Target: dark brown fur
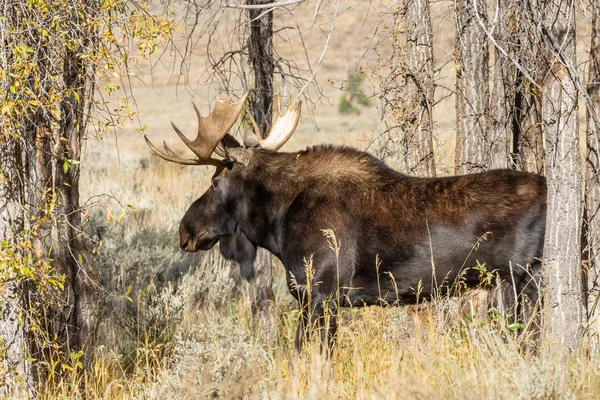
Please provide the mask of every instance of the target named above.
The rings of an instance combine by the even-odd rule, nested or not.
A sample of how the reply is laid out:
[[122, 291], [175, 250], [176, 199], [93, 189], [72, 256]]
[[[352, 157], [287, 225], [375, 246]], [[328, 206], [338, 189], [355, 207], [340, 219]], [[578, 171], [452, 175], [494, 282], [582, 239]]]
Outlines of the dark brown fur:
[[[297, 335], [297, 346], [301, 345], [305, 325], [323, 315], [325, 306], [331, 308], [330, 335], [335, 335], [335, 309], [330, 307], [332, 300], [342, 305], [395, 304], [415, 303], [418, 287], [423, 298], [439, 290], [451, 291], [458, 276], [468, 287], [479, 283], [479, 274], [471, 268], [478, 262], [485, 263], [488, 271], [496, 270], [501, 278], [516, 285], [517, 290], [536, 300], [537, 293], [530, 277], [539, 271], [544, 237], [546, 206], [546, 182], [543, 176], [508, 170], [498, 170], [456, 177], [436, 178], [409, 177], [391, 169], [372, 156], [348, 147], [317, 146], [297, 153], [276, 153], [264, 150], [248, 149], [249, 166], [236, 164], [215, 174], [212, 187], [189, 208], [181, 223], [182, 247], [189, 251], [210, 248], [222, 237], [225, 255], [240, 262], [244, 276], [252, 277], [251, 268], [256, 246], [267, 248], [284, 263], [292, 294], [299, 300], [304, 311]], [[311, 314], [307, 305], [305, 262], [311, 258], [315, 271], [311, 283]], [[338, 258], [332, 250], [322, 230], [332, 230], [341, 248]]]

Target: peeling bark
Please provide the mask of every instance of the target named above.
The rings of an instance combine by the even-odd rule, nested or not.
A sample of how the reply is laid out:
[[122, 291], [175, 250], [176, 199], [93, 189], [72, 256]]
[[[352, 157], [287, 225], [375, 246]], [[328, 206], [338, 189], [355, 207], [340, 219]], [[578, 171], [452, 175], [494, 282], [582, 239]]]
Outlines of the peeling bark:
[[588, 94], [592, 102], [592, 109], [588, 108], [587, 117], [586, 164], [584, 226], [584, 259], [587, 296], [587, 312], [589, 336], [591, 344], [591, 354], [596, 358], [600, 347], [600, 312], [599, 308], [600, 296], [600, 160], [600, 127], [594, 122], [600, 119], [600, 0], [593, 0], [591, 9], [592, 17], [592, 28], [587, 87]]
[[488, 120], [489, 110], [489, 54], [488, 38], [480, 24], [487, 25], [487, 14], [485, 1], [481, 0], [468, 1], [464, 0], [455, 0], [456, 26], [456, 100], [457, 132], [455, 162], [455, 173], [467, 173], [487, 170], [490, 166], [490, 144]]
[[433, 39], [429, 0], [411, 0], [406, 4], [405, 19], [405, 29], [407, 53], [408, 71], [406, 82], [410, 99], [408, 106], [413, 108], [411, 121], [406, 122], [404, 129], [403, 153], [400, 158], [405, 161], [401, 167], [405, 171], [416, 176], [431, 177], [436, 175], [434, 159], [433, 136], [433, 126], [434, 76]]
[[575, 38], [575, 23], [573, 3], [567, 2], [542, 1], [538, 4], [539, 20], [543, 23], [544, 41], [547, 51], [547, 77], [543, 84], [542, 103], [543, 110], [545, 165], [548, 188], [547, 207], [547, 223], [544, 250], [545, 324], [544, 331], [547, 341], [555, 348], [575, 350], [580, 344], [585, 315], [585, 304], [583, 296], [581, 261], [581, 205], [582, 173], [580, 161], [577, 112], [577, 90], [564, 62], [576, 65]]

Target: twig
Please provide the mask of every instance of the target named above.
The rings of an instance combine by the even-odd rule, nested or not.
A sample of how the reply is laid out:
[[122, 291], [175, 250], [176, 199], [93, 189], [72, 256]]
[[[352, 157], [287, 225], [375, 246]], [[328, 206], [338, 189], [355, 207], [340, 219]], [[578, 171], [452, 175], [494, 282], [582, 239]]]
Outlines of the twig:
[[247, 5], [243, 4], [231, 3], [226, 4], [222, 7], [227, 8], [250, 9], [272, 9], [278, 7], [286, 6], [302, 2], [303, 0], [283, 0], [276, 2], [272, 3], [258, 4]]
[[532, 84], [541, 91], [542, 89], [540, 86], [529, 74], [520, 64], [519, 62], [509, 55], [507, 51], [503, 48], [500, 45], [495, 39], [490, 31], [487, 30], [483, 22], [480, 17], [478, 8], [477, 4], [477, 0], [474, 0], [473, 3], [474, 11], [477, 21], [484, 32], [488, 38], [500, 52], [512, 62], [530, 82]]
[[335, 28], [336, 24], [337, 18], [340, 2], [340, 0], [338, 0], [335, 8], [330, 30], [325, 42], [323, 50], [311, 75], [311, 76], [302, 88], [298, 94], [297, 98], [299, 98], [309, 84], [314, 78], [327, 50], [329, 41]]

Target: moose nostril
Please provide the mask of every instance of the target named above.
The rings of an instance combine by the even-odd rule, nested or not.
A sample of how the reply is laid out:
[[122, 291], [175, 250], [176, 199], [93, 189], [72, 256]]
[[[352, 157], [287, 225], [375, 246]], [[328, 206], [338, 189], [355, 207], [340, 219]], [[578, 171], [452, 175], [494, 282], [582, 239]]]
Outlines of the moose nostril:
[[187, 250], [190, 241], [189, 238], [189, 234], [186, 232], [180, 231], [180, 246], [183, 250]]

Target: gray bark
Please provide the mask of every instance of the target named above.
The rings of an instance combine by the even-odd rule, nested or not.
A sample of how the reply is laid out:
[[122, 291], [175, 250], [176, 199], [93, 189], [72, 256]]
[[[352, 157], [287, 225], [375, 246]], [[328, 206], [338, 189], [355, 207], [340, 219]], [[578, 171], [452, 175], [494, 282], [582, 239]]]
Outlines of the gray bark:
[[[516, 90], [515, 79], [517, 69], [510, 59], [495, 46], [493, 51], [495, 63], [493, 69], [492, 86], [490, 102], [490, 168], [509, 168], [513, 163], [511, 156], [513, 152], [513, 132], [515, 94]], [[494, 38], [499, 45], [513, 57], [516, 51], [513, 43], [514, 35], [512, 31], [506, 28], [516, 15], [517, 7], [513, 0], [497, 4], [498, 19], [494, 33]]]
[[[0, 347], [7, 352], [0, 365], [6, 372], [4, 379], [0, 384], [0, 397], [6, 397], [18, 390], [20, 384], [17, 378], [24, 378], [23, 388], [26, 392], [33, 393], [34, 381], [30, 363], [26, 361], [28, 354], [27, 338], [20, 322], [20, 294], [22, 290], [21, 285], [13, 281], [3, 281], [0, 288], [2, 307], [0, 311], [0, 337], [4, 340]], [[9, 241], [13, 234], [13, 230], [23, 226], [22, 195], [19, 172], [21, 167], [20, 160], [20, 148], [16, 141], [0, 136], [0, 239]]]
[[457, 131], [455, 165], [455, 173], [462, 173], [482, 171], [490, 168], [490, 144], [488, 120], [489, 110], [489, 54], [488, 38], [480, 23], [487, 25], [486, 3], [482, 0], [455, 0], [456, 26], [456, 101]]
[[588, 108], [587, 115], [586, 172], [584, 223], [584, 259], [587, 296], [587, 307], [588, 329], [592, 355], [596, 356], [600, 348], [600, 323], [598, 302], [600, 301], [600, 165], [600, 127], [596, 126], [595, 122], [600, 116], [600, 0], [592, 0], [592, 27], [587, 88], [588, 94], [592, 101], [592, 109]]
[[429, 0], [411, 0], [406, 4], [405, 19], [405, 28], [408, 68], [406, 80], [408, 90], [409, 100], [403, 99], [412, 110], [411, 121], [406, 121], [404, 129], [403, 153], [400, 158], [405, 161], [401, 168], [409, 173], [419, 176], [436, 176], [433, 143], [433, 118], [432, 114], [434, 98], [434, 73], [433, 40]]
[[582, 173], [580, 161], [577, 113], [577, 91], [564, 63], [576, 65], [575, 38], [575, 24], [573, 3], [566, 2], [543, 1], [537, 4], [538, 20], [542, 22], [547, 61], [547, 73], [543, 88], [543, 110], [545, 165], [548, 188], [547, 202], [548, 206], [544, 251], [545, 323], [544, 332], [547, 340], [554, 348], [575, 350], [580, 343], [585, 314], [581, 267], [581, 205]]
[[[249, 59], [254, 77], [254, 94], [252, 98], [252, 113], [264, 138], [267, 135], [271, 127], [273, 115], [273, 76], [274, 72], [273, 51], [273, 15], [272, 10], [264, 14], [264, 10], [248, 10], [250, 22], [250, 35], [248, 39]], [[272, 289], [272, 262], [271, 255], [266, 249], [258, 248], [254, 269], [255, 273], [254, 279], [250, 282], [249, 298], [260, 337], [265, 341], [269, 343], [273, 341], [275, 328], [274, 295]], [[246, 4], [262, 4], [269, 2], [265, 0], [249, 0]]]
[[[515, 110], [513, 134], [514, 140], [514, 155], [515, 167], [522, 170], [539, 173], [544, 173], [544, 154], [541, 92], [523, 75], [522, 71], [516, 70]], [[532, 2], [516, 2], [515, 24], [520, 32], [514, 41], [518, 47], [518, 61], [535, 81], [539, 83], [545, 75], [546, 54], [540, 49], [544, 48], [543, 41], [538, 22], [539, 18], [534, 15], [536, 6], [532, 6]]]
[[540, 173], [543, 173], [543, 144], [541, 116], [541, 94], [512, 60], [516, 60], [534, 80], [539, 80], [543, 72], [540, 63], [543, 59], [540, 50], [539, 35], [536, 30], [536, 25], [528, 3], [521, 2], [517, 0], [508, 0], [498, 4], [498, 8], [495, 13], [494, 26], [490, 27], [495, 41], [494, 52], [494, 63], [490, 104], [490, 130], [489, 134], [490, 164], [491, 168], [512, 168]]

